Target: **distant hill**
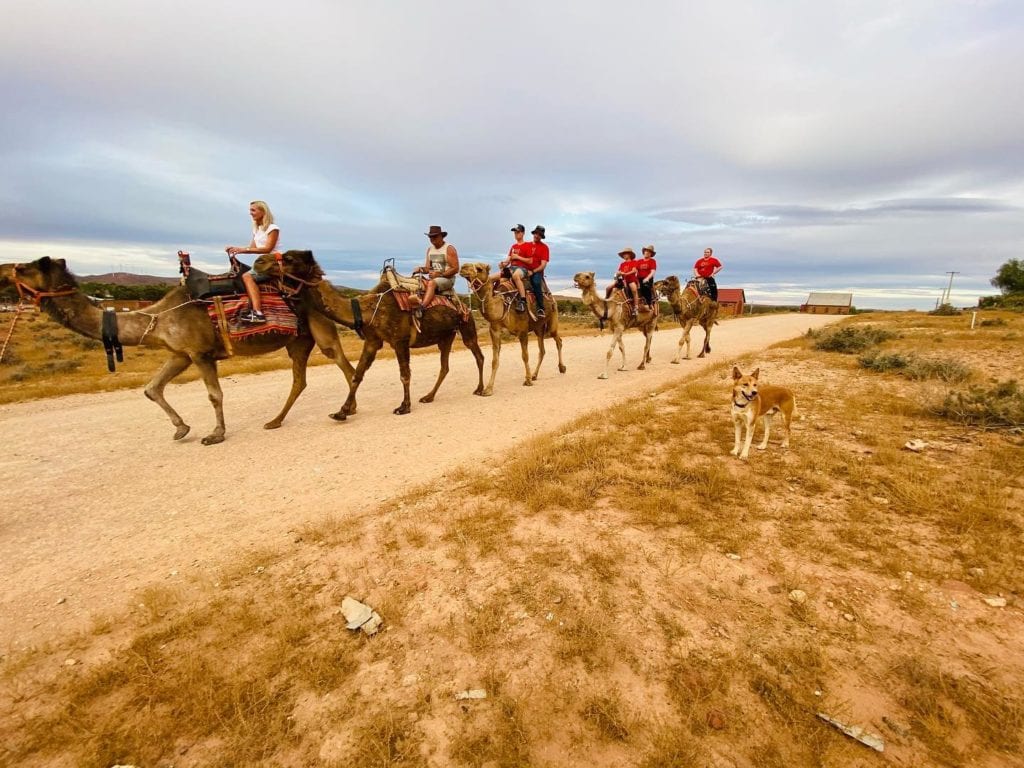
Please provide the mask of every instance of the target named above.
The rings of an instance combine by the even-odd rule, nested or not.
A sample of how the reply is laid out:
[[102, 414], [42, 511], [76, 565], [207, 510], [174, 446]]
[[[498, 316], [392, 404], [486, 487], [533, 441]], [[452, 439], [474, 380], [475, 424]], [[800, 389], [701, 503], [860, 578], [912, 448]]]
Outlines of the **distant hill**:
[[79, 282], [87, 282], [129, 286], [144, 285], [173, 285], [179, 282], [179, 277], [166, 277], [118, 272], [95, 275], [76, 276]]

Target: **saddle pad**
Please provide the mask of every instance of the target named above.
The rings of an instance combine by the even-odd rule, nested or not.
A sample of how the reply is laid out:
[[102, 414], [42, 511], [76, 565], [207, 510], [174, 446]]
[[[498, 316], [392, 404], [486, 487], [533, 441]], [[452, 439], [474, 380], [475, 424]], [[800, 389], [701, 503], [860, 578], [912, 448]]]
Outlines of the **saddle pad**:
[[[430, 304], [422, 308], [427, 309], [437, 306], [446, 306], [455, 310], [465, 317], [466, 313], [460, 301], [458, 307], [451, 299], [444, 295], [436, 293]], [[409, 312], [415, 309], [419, 304], [413, 305], [410, 293], [395, 290], [393, 294], [399, 307], [402, 311]]]
[[[228, 323], [229, 335], [232, 340], [242, 340], [266, 333], [276, 333], [294, 335], [298, 335], [298, 318], [278, 292], [270, 287], [260, 286], [262, 310], [267, 319], [266, 323], [248, 323], [239, 319], [239, 315], [250, 307], [248, 298], [245, 294], [222, 297], [222, 302]], [[218, 325], [216, 309], [211, 302], [206, 309], [214, 326]]]
[[422, 287], [421, 281], [415, 277], [405, 276], [398, 273], [392, 268], [388, 267], [383, 270], [383, 276], [390, 286], [396, 293], [401, 292], [411, 292], [415, 293], [421, 291]]

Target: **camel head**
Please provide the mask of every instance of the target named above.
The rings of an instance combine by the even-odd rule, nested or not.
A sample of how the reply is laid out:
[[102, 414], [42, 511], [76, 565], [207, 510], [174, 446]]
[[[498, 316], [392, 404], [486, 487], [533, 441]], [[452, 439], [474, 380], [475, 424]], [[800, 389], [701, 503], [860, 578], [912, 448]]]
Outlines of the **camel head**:
[[680, 283], [678, 277], [674, 275], [670, 275], [665, 278], [656, 282], [655, 285], [658, 292], [665, 297], [669, 297], [675, 292], [680, 290]]
[[485, 263], [478, 262], [476, 263], [465, 263], [460, 266], [459, 275], [468, 281], [472, 290], [476, 290], [476, 288], [486, 284], [490, 273], [490, 265]]
[[260, 274], [268, 274], [274, 277], [293, 276], [309, 282], [314, 282], [323, 278], [323, 271], [315, 260], [311, 251], [305, 250], [289, 250], [279, 255], [273, 253], [260, 255], [253, 265], [254, 271]]
[[574, 275], [574, 283], [577, 288], [585, 292], [589, 289], [593, 289], [595, 282], [595, 272], [579, 272]]
[[64, 259], [53, 259], [49, 257], [43, 257], [35, 261], [23, 264], [8, 264], [0, 265], [0, 287], [21, 283], [36, 291], [53, 291], [78, 285], [73, 276], [68, 270]]

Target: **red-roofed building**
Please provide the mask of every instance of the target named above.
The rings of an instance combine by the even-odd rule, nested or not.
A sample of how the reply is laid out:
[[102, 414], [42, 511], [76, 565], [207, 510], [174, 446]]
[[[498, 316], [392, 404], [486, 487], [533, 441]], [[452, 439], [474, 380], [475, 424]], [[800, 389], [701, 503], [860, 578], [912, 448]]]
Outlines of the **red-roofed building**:
[[718, 288], [718, 296], [719, 310], [721, 315], [742, 315], [746, 303], [744, 289], [722, 288]]

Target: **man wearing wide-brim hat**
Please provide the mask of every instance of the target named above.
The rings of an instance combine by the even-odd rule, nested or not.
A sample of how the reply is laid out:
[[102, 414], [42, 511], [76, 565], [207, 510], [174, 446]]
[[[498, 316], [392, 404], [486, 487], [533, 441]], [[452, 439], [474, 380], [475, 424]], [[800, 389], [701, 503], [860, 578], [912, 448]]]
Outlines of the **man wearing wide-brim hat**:
[[657, 264], [654, 258], [656, 252], [653, 245], [646, 245], [642, 250], [642, 257], [636, 261], [637, 275], [639, 283], [639, 292], [644, 301], [657, 312], [658, 306], [654, 293], [654, 283]]
[[606, 297], [610, 297], [612, 290], [621, 282], [632, 305], [635, 314], [638, 310], [639, 297], [636, 254], [631, 247], [627, 246], [618, 252], [621, 261], [615, 276], [615, 282], [606, 289]]
[[418, 317], [422, 317], [422, 310], [429, 305], [437, 292], [450, 293], [454, 287], [454, 279], [459, 270], [459, 264], [457, 250], [454, 246], [445, 242], [445, 237], [449, 234], [438, 225], [431, 225], [425, 235], [430, 239], [430, 245], [427, 249], [425, 263], [413, 270], [413, 275], [419, 274], [424, 283], [424, 293], [420, 306], [416, 311]]

